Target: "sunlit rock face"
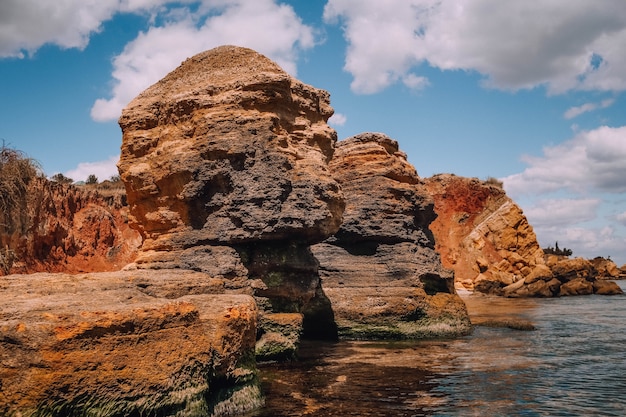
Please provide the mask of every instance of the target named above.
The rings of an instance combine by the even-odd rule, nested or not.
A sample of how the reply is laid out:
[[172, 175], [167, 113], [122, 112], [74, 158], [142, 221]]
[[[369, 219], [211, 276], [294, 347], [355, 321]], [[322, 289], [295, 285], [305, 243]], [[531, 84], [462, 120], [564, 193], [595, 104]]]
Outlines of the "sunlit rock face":
[[346, 199], [344, 221], [338, 232], [324, 243], [312, 246], [313, 252], [319, 263], [323, 290], [330, 301], [340, 337], [364, 339], [387, 338], [404, 339], [459, 334], [469, 331], [469, 322], [463, 301], [454, 293], [452, 272], [443, 268], [439, 257], [434, 248], [434, 239], [428, 227], [435, 217], [432, 198], [427, 194], [414, 167], [408, 162], [404, 153], [399, 150], [397, 142], [382, 134], [366, 133], [339, 142], [330, 166], [334, 176], [341, 185]]
[[[228, 291], [254, 295], [261, 309], [262, 323], [272, 333], [277, 326], [270, 314], [297, 314], [290, 319], [284, 340], [293, 340], [295, 322], [306, 328], [312, 322], [323, 331], [319, 323], [332, 323], [320, 285], [316, 261], [309, 249], [310, 244], [324, 240], [339, 229], [344, 208], [343, 193], [328, 169], [336, 141], [336, 132], [325, 123], [333, 113], [327, 92], [304, 84], [289, 75], [268, 58], [249, 49], [231, 46], [224, 46], [190, 57], [175, 70], [135, 98], [124, 110], [119, 122], [123, 132], [122, 152], [118, 167], [127, 190], [131, 225], [142, 233], [144, 242], [133, 267], [141, 269], [190, 269], [204, 272], [217, 279], [224, 279]], [[269, 335], [264, 340], [278, 341], [278, 335]]]
[[132, 224], [144, 235], [143, 251], [179, 250], [200, 245], [285, 240], [312, 242], [321, 240], [338, 230], [343, 209], [343, 200], [339, 187], [328, 172], [327, 163], [332, 156], [337, 133], [325, 123], [332, 114], [328, 93], [299, 82], [266, 57], [249, 49], [224, 46], [197, 55], [184, 61], [178, 68], [139, 95], [125, 108], [119, 121], [124, 135], [119, 170], [126, 185]]
[[456, 283], [458, 287], [485, 292], [501, 293], [503, 288], [515, 283], [524, 284], [521, 280], [527, 276], [549, 282], [553, 278], [543, 259], [543, 251], [540, 247], [532, 227], [528, 222], [522, 211], [506, 194], [501, 185], [448, 174], [444, 174], [425, 179], [426, 186], [435, 203], [435, 210], [438, 216], [431, 226], [436, 239], [436, 247], [441, 254], [444, 266], [454, 269]]
[[[441, 253], [443, 265], [455, 271], [455, 284], [458, 288], [511, 297], [547, 297], [596, 293], [611, 294], [622, 293], [617, 285], [599, 282], [595, 279], [608, 274], [606, 267], [600, 274], [591, 262], [580, 258], [570, 259], [544, 255], [533, 229], [520, 207], [508, 197], [500, 184], [493, 181], [484, 181], [447, 174], [443, 174], [425, 179], [426, 188], [434, 200], [437, 217], [430, 226], [436, 239], [436, 249]], [[598, 260], [598, 265], [606, 265], [611, 270], [610, 265]]]

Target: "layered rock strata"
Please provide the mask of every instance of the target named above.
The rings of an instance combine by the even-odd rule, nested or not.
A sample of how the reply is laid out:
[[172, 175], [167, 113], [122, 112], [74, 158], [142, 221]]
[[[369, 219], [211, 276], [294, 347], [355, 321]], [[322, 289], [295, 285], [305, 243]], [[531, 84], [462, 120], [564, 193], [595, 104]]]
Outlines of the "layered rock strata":
[[0, 285], [4, 301], [0, 307], [0, 414], [7, 416], [41, 415], [54, 416], [87, 415], [125, 416], [132, 415], [174, 415], [197, 416], [238, 414], [261, 405], [262, 399], [255, 373], [254, 350], [256, 334], [257, 308], [252, 296], [215, 294], [224, 292], [223, 282], [210, 279], [203, 273], [178, 271], [130, 271], [77, 275], [55, 274], [11, 275], [0, 278]]
[[[141, 242], [140, 234], [128, 226], [128, 209], [123, 188], [119, 192], [106, 196], [100, 192], [83, 187], [70, 186], [49, 181], [44, 178], [34, 178], [29, 184], [16, 216], [9, 219], [3, 217], [9, 213], [0, 213], [0, 248], [10, 252], [13, 258], [9, 269], [11, 273], [58, 272], [78, 273], [83, 272], [114, 271], [133, 261]], [[2, 251], [0, 256], [7, 255]]]
[[[119, 121], [123, 134], [121, 158], [118, 167], [127, 190], [131, 224], [145, 239], [134, 267], [142, 269], [176, 268], [203, 271], [216, 278], [225, 279], [230, 289], [255, 296], [265, 317], [262, 323], [271, 323], [271, 313], [301, 315], [289, 323], [303, 322], [303, 331], [323, 332], [330, 318], [320, 287], [316, 261], [310, 253], [309, 246], [326, 238], [338, 230], [344, 207], [343, 194], [326, 166], [333, 153], [337, 133], [325, 123], [333, 113], [327, 92], [306, 85], [290, 76], [266, 57], [246, 48], [224, 46], [196, 55], [138, 96], [125, 108]], [[289, 325], [284, 335], [267, 335], [273, 342], [283, 336], [290, 339], [293, 331]], [[279, 319], [267, 327], [269, 334], [280, 323]], [[325, 317], [311, 317], [319, 312]]]
[[543, 297], [597, 293], [610, 294], [622, 293], [618, 285], [610, 282], [596, 283], [597, 273], [590, 261], [550, 259], [546, 260], [532, 227], [520, 208], [506, 194], [501, 185], [492, 181], [482, 181], [475, 178], [466, 178], [448, 174], [443, 174], [425, 179], [426, 188], [434, 200], [437, 217], [430, 226], [435, 236], [437, 250], [441, 253], [443, 266], [455, 270], [455, 285], [459, 288], [512, 297], [536, 296]]
[[435, 250], [433, 236], [428, 227], [435, 217], [432, 201], [414, 168], [399, 149], [397, 142], [382, 134], [366, 133], [339, 142], [330, 166], [333, 176], [341, 184], [346, 200], [344, 220], [338, 232], [325, 242], [311, 247], [320, 264], [323, 291], [329, 298], [340, 337], [361, 339], [384, 338], [398, 339], [456, 335], [468, 332], [470, 324], [464, 304], [454, 292], [452, 272], [443, 268], [439, 256]]

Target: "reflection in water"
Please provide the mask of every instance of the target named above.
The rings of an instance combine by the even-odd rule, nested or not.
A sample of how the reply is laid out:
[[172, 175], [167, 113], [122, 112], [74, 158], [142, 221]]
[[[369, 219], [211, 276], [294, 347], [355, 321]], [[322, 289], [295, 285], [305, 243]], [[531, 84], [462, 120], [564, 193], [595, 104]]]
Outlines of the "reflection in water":
[[389, 343], [357, 342], [323, 343], [303, 343], [299, 361], [288, 364], [261, 364], [261, 372], [267, 403], [266, 408], [250, 416], [546, 416], [568, 416], [587, 415], [626, 416], [626, 296], [588, 296], [551, 299], [507, 299], [475, 296], [467, 299], [473, 323], [491, 323], [495, 320], [524, 320], [534, 323], [536, 331], [521, 331], [508, 328], [477, 326], [472, 335], [452, 340], [441, 340]]

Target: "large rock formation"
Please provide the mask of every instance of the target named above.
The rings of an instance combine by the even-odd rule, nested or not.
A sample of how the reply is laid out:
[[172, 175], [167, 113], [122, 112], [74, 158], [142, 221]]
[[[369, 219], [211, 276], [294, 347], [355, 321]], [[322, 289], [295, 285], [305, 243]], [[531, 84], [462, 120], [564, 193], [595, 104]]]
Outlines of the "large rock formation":
[[332, 156], [336, 133], [325, 123], [332, 114], [328, 93], [303, 84], [286, 73], [267, 58], [249, 49], [226, 46], [196, 55], [135, 98], [124, 110], [119, 122], [123, 132], [123, 140], [119, 171], [126, 184], [132, 224], [146, 238], [138, 264], [160, 262], [157, 256], [148, 256], [149, 251], [179, 252], [187, 248], [205, 245], [229, 245], [282, 240], [313, 242], [323, 239], [335, 232], [340, 225], [343, 201], [339, 188], [328, 172], [327, 163]]
[[214, 295], [225, 291], [223, 283], [196, 272], [168, 271], [131, 271], [78, 275], [53, 274], [13, 275], [0, 277], [0, 285], [4, 302], [0, 306], [0, 414], [4, 416], [44, 415], [57, 417], [87, 415], [118, 416], [141, 415], [172, 415], [201, 416], [239, 413], [260, 406], [262, 399], [255, 373], [254, 350], [256, 334], [257, 307], [252, 297], [241, 295]]
[[382, 134], [366, 133], [339, 142], [330, 166], [335, 179], [341, 184], [346, 200], [345, 220], [338, 232], [324, 243], [313, 246], [313, 254], [319, 260], [323, 291], [329, 297], [340, 337], [353, 338], [418, 338], [466, 333], [471, 329], [464, 304], [454, 292], [452, 272], [443, 268], [439, 256], [435, 250], [433, 236], [428, 227], [435, 217], [432, 200], [426, 191], [416, 171], [399, 149], [397, 142]]
[[[320, 287], [316, 261], [310, 253], [309, 245], [323, 240], [338, 230], [344, 207], [343, 194], [326, 166], [333, 153], [337, 133], [325, 123], [332, 114], [328, 93], [304, 84], [290, 76], [266, 57], [246, 48], [224, 46], [196, 55], [135, 98], [124, 110], [119, 122], [124, 134], [119, 170], [126, 185], [132, 226], [141, 232], [144, 242], [136, 261], [136, 268], [177, 268], [203, 271], [214, 277], [227, 279], [229, 288], [256, 296], [263, 313], [263, 322], [269, 330], [276, 327], [268, 313], [294, 313], [288, 323], [303, 323], [305, 328], [325, 325], [330, 320], [328, 311], [318, 307], [325, 304]], [[323, 319], [312, 319], [315, 313], [325, 314]], [[284, 316], [278, 316], [278, 322], [285, 322]], [[288, 333], [294, 335], [290, 324]]]
[[591, 262], [580, 259], [572, 260], [546, 259], [534, 232], [520, 208], [506, 194], [501, 185], [493, 181], [481, 181], [475, 178], [467, 178], [443, 174], [426, 179], [425, 184], [435, 203], [437, 219], [430, 225], [436, 240], [436, 248], [441, 253], [443, 265], [455, 270], [455, 285], [460, 288], [513, 297], [530, 296], [548, 297], [562, 295], [577, 295], [595, 293], [613, 294], [622, 293], [618, 286], [612, 282], [596, 283], [597, 272]]
[[[0, 211], [0, 257], [12, 256], [9, 269], [12, 273], [55, 272], [75, 273], [119, 270], [134, 259], [141, 242], [140, 234], [128, 226], [128, 208], [125, 203], [124, 189], [106, 196], [96, 190], [52, 182], [37, 176], [30, 181], [23, 197], [19, 199], [20, 205], [13, 210], [17, 215]], [[8, 219], [3, 217], [8, 215], [12, 216]]]

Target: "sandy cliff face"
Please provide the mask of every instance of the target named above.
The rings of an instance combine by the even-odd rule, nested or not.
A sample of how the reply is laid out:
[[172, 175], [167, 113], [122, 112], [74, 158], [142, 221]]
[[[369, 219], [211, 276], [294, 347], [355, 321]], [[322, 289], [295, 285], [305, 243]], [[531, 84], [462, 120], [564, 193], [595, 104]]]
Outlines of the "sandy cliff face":
[[596, 281], [600, 275], [591, 262], [581, 259], [553, 259], [545, 257], [534, 232], [520, 208], [509, 198], [501, 187], [475, 178], [467, 178], [446, 174], [425, 179], [426, 188], [434, 200], [437, 219], [430, 225], [435, 237], [437, 250], [441, 253], [443, 265], [455, 270], [455, 285], [460, 288], [513, 297], [530, 296], [544, 297], [598, 293], [614, 294], [622, 292], [615, 283]]
[[128, 209], [125, 204], [123, 193], [110, 197], [106, 197], [92, 190], [55, 183], [42, 178], [34, 178], [28, 186], [21, 210], [21, 215], [7, 221], [0, 219], [1, 224], [11, 224], [9, 229], [0, 234], [0, 246], [11, 248], [15, 255], [12, 272], [17, 273], [29, 273], [42, 271], [71, 273], [118, 270], [133, 260], [141, 243], [141, 236], [128, 225]]
[[432, 234], [428, 227], [435, 218], [432, 199], [427, 193], [415, 169], [398, 148], [397, 142], [382, 134], [366, 133], [339, 142], [330, 166], [333, 175], [341, 185], [346, 199], [344, 220], [338, 232], [325, 242], [312, 247], [314, 255], [319, 261], [323, 290], [330, 300], [340, 336], [350, 338], [418, 338], [431, 336], [460, 334], [469, 331], [469, 322], [464, 304], [454, 292], [452, 272], [443, 268], [439, 256], [436, 252]]

